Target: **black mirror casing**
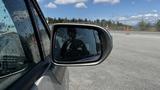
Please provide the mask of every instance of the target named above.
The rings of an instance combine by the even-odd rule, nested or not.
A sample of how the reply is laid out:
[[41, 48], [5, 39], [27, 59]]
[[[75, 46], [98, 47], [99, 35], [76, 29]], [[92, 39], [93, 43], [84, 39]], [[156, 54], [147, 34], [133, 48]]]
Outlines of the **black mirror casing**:
[[[55, 65], [64, 66], [82, 66], [95, 65], [99, 64], [105, 60], [111, 52], [113, 46], [112, 37], [109, 32], [109, 31], [99, 26], [87, 24], [81, 24], [65, 23], [61, 23], [57, 24], [54, 24], [52, 27], [52, 36], [51, 49], [51, 53], [53, 62]], [[78, 60], [74, 60], [62, 61], [56, 58], [55, 53], [59, 51], [54, 48], [55, 46], [57, 36], [56, 35], [60, 27], [61, 28], [78, 28], [82, 29], [81, 31], [86, 29], [91, 30], [94, 32], [98, 32], [98, 36], [100, 40], [101, 52], [100, 54], [94, 55], [94, 58], [93, 56], [89, 56], [85, 58]], [[85, 31], [82, 31], [87, 33], [88, 33], [87, 30]], [[91, 36], [86, 36], [89, 38], [91, 38]]]

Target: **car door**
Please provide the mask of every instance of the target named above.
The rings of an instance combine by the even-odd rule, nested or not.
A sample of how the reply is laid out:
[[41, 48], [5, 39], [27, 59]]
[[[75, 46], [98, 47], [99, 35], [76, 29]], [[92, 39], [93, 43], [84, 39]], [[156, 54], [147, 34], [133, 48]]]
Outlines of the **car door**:
[[[46, 28], [42, 31], [45, 35], [46, 30], [45, 32], [47, 26], [44, 25], [44, 21], [45, 20], [40, 17], [38, 23], [34, 16], [33, 12], [31, 7], [30, 9], [30, 5], [35, 5], [32, 1], [26, 0], [0, 0], [0, 12], [1, 10], [0, 17], [0, 49], [0, 90], [6, 89], [9, 90], [31, 90], [29, 89], [38, 90], [36, 89], [43, 90], [63, 90], [65, 87], [64, 80], [65, 80], [63, 76], [67, 76], [63, 73], [65, 72], [65, 68], [59, 67], [54, 66], [51, 62], [51, 60], [49, 57], [49, 48], [50, 44], [49, 33], [47, 33], [45, 37], [40, 35], [41, 31], [37, 31], [45, 26], [44, 27]], [[39, 13], [40, 12], [35, 9], [38, 15]], [[39, 21], [41, 25], [41, 26], [38, 25]], [[44, 45], [45, 42], [48, 45]]]
[[[35, 82], [35, 87], [34, 85], [33, 89], [44, 90], [68, 90], [69, 87], [68, 82], [69, 78], [69, 74], [68, 71], [66, 67], [55, 66], [54, 64], [51, 64], [51, 65], [45, 73]], [[40, 9], [39, 8], [38, 4], [33, 0], [30, 0], [29, 2], [31, 9], [33, 17], [37, 30], [39, 39], [40, 39], [41, 43], [42, 50], [43, 54], [44, 61], [51, 61], [51, 63], [53, 62], [52, 61], [50, 57], [51, 56], [50, 53], [51, 52], [50, 48], [51, 44], [50, 35], [50, 31], [48, 25], [47, 25], [42, 13]]]
[[[9, 89], [20, 90], [27, 89], [33, 85], [34, 81], [36, 81], [44, 71], [49, 64], [49, 63], [42, 61], [42, 56], [40, 50], [41, 50], [39, 44], [38, 38], [36, 34], [36, 32], [32, 24], [32, 23], [26, 2], [27, 1], [21, 0], [0, 0], [0, 24], [1, 22], [0, 29], [0, 61], [1, 65], [0, 76], [0, 90]], [[18, 5], [15, 4], [19, 3], [18, 4]], [[38, 70], [37, 71], [37, 72], [34, 71]]]

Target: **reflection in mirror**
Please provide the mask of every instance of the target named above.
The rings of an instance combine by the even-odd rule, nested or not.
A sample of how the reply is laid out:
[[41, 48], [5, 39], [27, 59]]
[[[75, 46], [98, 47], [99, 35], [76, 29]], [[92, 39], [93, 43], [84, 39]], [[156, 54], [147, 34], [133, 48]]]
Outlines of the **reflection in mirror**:
[[[54, 58], [58, 61], [72, 61], [83, 62], [82, 59], [90, 61], [95, 59], [90, 59], [88, 58], [92, 58], [90, 57], [95, 58], [96, 56], [96, 60], [100, 57], [101, 53], [101, 47], [100, 40], [98, 34], [98, 32], [92, 29], [82, 28], [66, 27], [62, 27], [64, 28], [57, 28], [56, 30], [56, 34], [54, 50], [53, 49], [54, 54]], [[85, 60], [84, 62], [86, 62]]]

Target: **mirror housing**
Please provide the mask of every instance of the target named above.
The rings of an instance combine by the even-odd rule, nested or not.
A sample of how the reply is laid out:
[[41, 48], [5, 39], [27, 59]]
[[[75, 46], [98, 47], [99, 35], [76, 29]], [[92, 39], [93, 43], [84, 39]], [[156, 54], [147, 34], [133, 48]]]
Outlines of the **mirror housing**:
[[[111, 52], [113, 46], [112, 37], [109, 32], [109, 31], [101, 27], [96, 25], [84, 24], [63, 23], [62, 23], [58, 23], [60, 24], [55, 24], [53, 25], [51, 30], [52, 30], [51, 50], [52, 60], [55, 65], [64, 66], [82, 66], [95, 65], [99, 64], [105, 60]], [[88, 51], [90, 54], [80, 55], [80, 52], [77, 51], [76, 53], [75, 50], [65, 49], [65, 52], [64, 51], [63, 47], [67, 47], [66, 48], [69, 46], [67, 44], [63, 44], [68, 42], [74, 41], [79, 44], [75, 44], [78, 46], [73, 46], [79, 48], [80, 43], [79, 42], [83, 42], [84, 42], [84, 45], [81, 44], [81, 46], [85, 46]], [[78, 43], [74, 40], [70, 40], [69, 38], [73, 36], [74, 38], [74, 34], [69, 35], [70, 31], [72, 33], [75, 31], [76, 31], [79, 36], [77, 35], [76, 40], [79, 41]], [[60, 41], [64, 43], [62, 44], [61, 44], [59, 49], [56, 49], [57, 41], [60, 40], [62, 40]], [[88, 44], [86, 44], [85, 41], [86, 39], [80, 39], [80, 37], [84, 37], [85, 36], [87, 38], [88, 42]], [[61, 53], [65, 53], [66, 51], [66, 50], [70, 50], [70, 54], [67, 53], [68, 56], [65, 55], [67, 54], [59, 54]], [[87, 48], [88, 45], [88, 47], [96, 45], [96, 47], [91, 50]], [[96, 43], [97, 39], [96, 37], [98, 37], [99, 41], [99, 44]], [[96, 40], [90, 40], [89, 38], [93, 38]], [[98, 52], [94, 53], [93, 54], [93, 49], [95, 52], [95, 50]], [[93, 34], [88, 35], [88, 33], [94, 33]], [[100, 49], [99, 51], [97, 48], [98, 46]], [[95, 44], [91, 42], [96, 42]], [[97, 33], [97, 36], [94, 34]], [[75, 29], [75, 30], [71, 30], [71, 29]], [[66, 36], [66, 32], [67, 34], [68, 36]], [[65, 38], [62, 38], [60, 37], [64, 37]], [[84, 51], [85, 50], [81, 51], [84, 52]], [[78, 52], [78, 54], [74, 54], [77, 53]], [[74, 56], [72, 55], [73, 53], [74, 55]], [[91, 36], [95, 36], [93, 37]], [[60, 38], [59, 40], [59, 36]], [[66, 38], [68, 37], [68, 39]], [[64, 39], [66, 40], [63, 40]]]

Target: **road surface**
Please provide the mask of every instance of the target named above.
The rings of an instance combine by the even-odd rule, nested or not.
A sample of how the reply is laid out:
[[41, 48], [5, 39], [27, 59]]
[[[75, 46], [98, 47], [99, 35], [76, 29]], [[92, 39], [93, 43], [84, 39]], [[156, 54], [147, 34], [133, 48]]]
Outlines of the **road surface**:
[[114, 47], [112, 52], [108, 58], [107, 60], [106, 60], [101, 64], [97, 66], [83, 67], [73, 67], [69, 68], [70, 76], [70, 90], [160, 90], [160, 33], [156, 33], [138, 32], [133, 32], [129, 34], [124, 32], [112, 32], [113, 39], [114, 43]]

